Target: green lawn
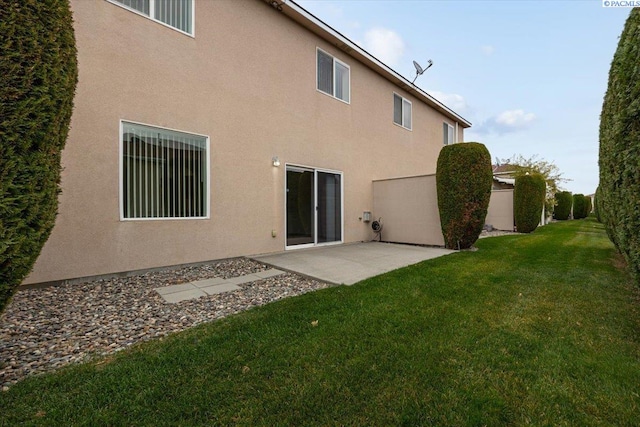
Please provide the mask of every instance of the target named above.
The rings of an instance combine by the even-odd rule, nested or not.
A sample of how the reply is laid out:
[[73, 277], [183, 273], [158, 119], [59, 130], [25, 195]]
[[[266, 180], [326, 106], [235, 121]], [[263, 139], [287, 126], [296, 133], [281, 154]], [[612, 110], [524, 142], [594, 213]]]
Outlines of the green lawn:
[[636, 426], [640, 424], [640, 305], [637, 293], [600, 225], [591, 219], [552, 224], [530, 234], [479, 240], [478, 251], [458, 253], [379, 276], [350, 287], [336, 287], [279, 302], [156, 341], [94, 363], [71, 367], [55, 374], [26, 379], [0, 395], [0, 425], [266, 425], [408, 425], [515, 425]]

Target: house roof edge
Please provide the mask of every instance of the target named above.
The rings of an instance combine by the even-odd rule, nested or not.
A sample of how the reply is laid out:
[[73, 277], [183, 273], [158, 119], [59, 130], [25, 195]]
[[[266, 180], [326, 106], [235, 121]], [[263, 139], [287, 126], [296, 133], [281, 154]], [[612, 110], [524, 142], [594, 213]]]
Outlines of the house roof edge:
[[[472, 123], [423, 90], [413, 84], [407, 79], [335, 29], [308, 11], [293, 0], [285, 0], [281, 3], [277, 3], [278, 9], [287, 16], [365, 65], [402, 89], [412, 94], [433, 108], [457, 122], [464, 128], [470, 128]], [[270, 4], [274, 4], [272, 0], [263, 0]]]

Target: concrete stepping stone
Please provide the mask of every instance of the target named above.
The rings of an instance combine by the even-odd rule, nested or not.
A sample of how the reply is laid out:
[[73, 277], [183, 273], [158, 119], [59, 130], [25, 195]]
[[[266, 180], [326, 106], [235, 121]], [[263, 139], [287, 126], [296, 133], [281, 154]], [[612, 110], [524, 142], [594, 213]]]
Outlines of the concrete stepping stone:
[[206, 287], [200, 289], [209, 295], [220, 294], [220, 293], [229, 292], [237, 290], [241, 290], [242, 288], [236, 285], [227, 283], [223, 283], [223, 284]]
[[199, 288], [203, 288], [220, 285], [226, 283], [227, 283], [227, 279], [219, 278], [210, 278], [212, 279], [207, 279], [191, 282], [195, 287]]
[[158, 292], [167, 303], [175, 303], [186, 300], [195, 299], [204, 296], [230, 292], [242, 289], [237, 285], [253, 282], [280, 275], [286, 272], [273, 268], [268, 270], [235, 277], [226, 279], [220, 278], [215, 278], [207, 279], [181, 284], [155, 288], [154, 290]]
[[196, 288], [192, 288], [192, 289], [175, 292], [166, 294], [162, 296], [165, 301], [169, 303], [175, 303], [187, 300], [195, 299], [208, 295], [203, 291]]
[[195, 288], [194, 287], [192, 283], [183, 283], [185, 284], [174, 285], [157, 288], [154, 289], [161, 295], [164, 296], [170, 294], [177, 293], [185, 291], [193, 290]]

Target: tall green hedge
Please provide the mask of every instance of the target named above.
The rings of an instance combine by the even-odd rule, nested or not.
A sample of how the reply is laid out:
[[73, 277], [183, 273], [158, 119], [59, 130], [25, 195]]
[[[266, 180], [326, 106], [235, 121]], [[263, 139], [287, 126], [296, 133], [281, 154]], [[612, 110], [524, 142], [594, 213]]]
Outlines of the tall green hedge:
[[582, 219], [587, 217], [588, 215], [587, 197], [582, 194], [573, 194], [573, 219]]
[[60, 153], [67, 138], [77, 78], [77, 65], [75, 41], [69, 0], [0, 0], [0, 311], [2, 311], [17, 287], [30, 271], [50, 233], [57, 213], [60, 173]]
[[541, 175], [536, 173], [527, 175], [517, 176], [515, 180], [514, 199], [514, 217], [517, 231], [523, 233], [530, 233], [536, 229], [541, 220], [542, 212], [545, 200], [546, 187], [545, 178]]
[[485, 222], [491, 193], [492, 179], [491, 157], [486, 147], [482, 144], [475, 142], [446, 145], [441, 150], [438, 160], [436, 176], [439, 210], [442, 230], [446, 247], [452, 249], [465, 249], [471, 247], [479, 237]]
[[640, 284], [640, 195], [640, 66], [640, 8], [633, 8], [630, 13], [618, 42], [618, 46], [611, 64], [607, 91], [605, 95], [601, 116], [600, 129], [600, 149], [599, 158], [602, 207], [605, 226], [610, 237], [620, 252], [624, 255], [637, 282]]
[[554, 218], [557, 220], [565, 220], [569, 219], [571, 213], [572, 205], [572, 196], [571, 192], [565, 191], [557, 192], [555, 196], [556, 201], [556, 205], [554, 209]]
[[594, 213], [598, 222], [602, 223], [603, 222], [603, 218], [602, 213], [603, 215], [602, 206], [602, 198], [601, 191], [600, 187], [597, 187], [595, 194], [594, 207]]

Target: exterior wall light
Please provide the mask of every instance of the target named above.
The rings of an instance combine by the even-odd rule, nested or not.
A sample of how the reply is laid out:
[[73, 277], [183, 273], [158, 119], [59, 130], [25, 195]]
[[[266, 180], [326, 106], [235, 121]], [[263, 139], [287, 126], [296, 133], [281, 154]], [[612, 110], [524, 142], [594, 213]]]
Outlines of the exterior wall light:
[[272, 165], [275, 167], [279, 167], [280, 165], [280, 161], [278, 157], [279, 156], [273, 156], [272, 159]]

